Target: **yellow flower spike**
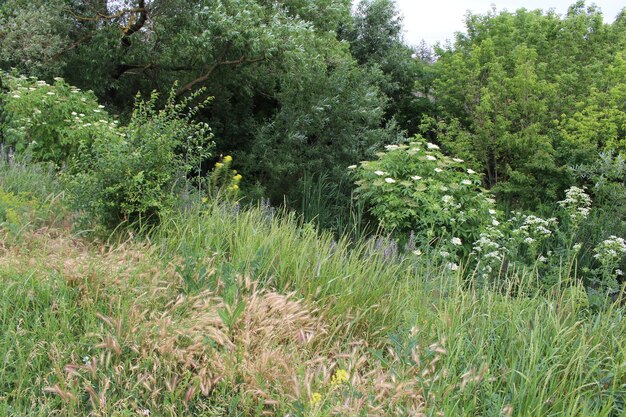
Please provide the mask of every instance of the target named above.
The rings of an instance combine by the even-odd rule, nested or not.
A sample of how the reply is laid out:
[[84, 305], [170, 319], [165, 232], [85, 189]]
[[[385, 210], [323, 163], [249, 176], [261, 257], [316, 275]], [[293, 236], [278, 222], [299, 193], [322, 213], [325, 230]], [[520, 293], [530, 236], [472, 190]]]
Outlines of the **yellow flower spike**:
[[239, 187], [237, 184], [233, 184], [235, 185], [232, 185], [231, 189], [234, 191], [236, 191], [240, 188]]
[[322, 398], [321, 394], [316, 392], [314, 393], [313, 393], [311, 397], [310, 404], [312, 406], [314, 406], [320, 402], [321, 402]]
[[215, 167], [219, 169], [219, 168], [223, 167], [223, 163], [217, 162], [215, 165]]
[[227, 155], [223, 158], [223, 160], [226, 164], [227, 163], [231, 162], [233, 158], [231, 157], [233, 156]]
[[238, 174], [234, 176], [233, 179], [235, 182], [239, 182], [242, 178], [243, 177], [239, 174]]

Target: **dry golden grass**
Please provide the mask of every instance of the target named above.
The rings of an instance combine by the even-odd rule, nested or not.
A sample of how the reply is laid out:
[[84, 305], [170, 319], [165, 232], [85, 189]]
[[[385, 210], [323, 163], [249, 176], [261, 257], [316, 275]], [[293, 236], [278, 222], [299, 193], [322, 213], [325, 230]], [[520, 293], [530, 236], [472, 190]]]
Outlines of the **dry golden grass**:
[[[216, 289], [186, 296], [181, 290], [182, 280], [173, 264], [163, 265], [148, 245], [128, 242], [104, 249], [56, 230], [43, 229], [23, 236], [20, 245], [0, 244], [0, 266], [17, 271], [29, 271], [51, 280], [60, 277], [70, 286], [79, 290], [78, 309], [94, 312], [100, 323], [98, 330], [87, 335], [93, 341], [90, 351], [96, 353], [87, 358], [73, 351], [69, 363], [57, 363], [65, 354], [49, 352], [54, 361], [56, 380], [51, 380], [44, 392], [61, 397], [64, 412], [73, 415], [89, 410], [90, 415], [106, 416], [115, 411], [132, 409], [139, 413], [147, 409], [168, 415], [178, 415], [181, 406], [202, 409], [202, 404], [216, 402], [216, 396], [226, 392], [243, 397], [249, 407], [268, 415], [288, 409], [288, 404], [299, 402], [310, 408], [310, 415], [388, 415], [397, 411], [419, 416], [427, 399], [423, 391], [436, 365], [436, 360], [424, 365], [415, 351], [414, 365], [405, 370], [423, 378], [400, 378], [373, 358], [365, 340], [351, 338], [349, 317], [329, 317], [324, 309], [306, 302], [293, 294], [282, 294], [260, 286], [246, 277], [238, 277], [235, 294], [227, 296], [228, 291], [220, 277], [215, 277]], [[331, 378], [340, 367], [347, 372], [350, 380], [335, 386]], [[324, 393], [321, 404], [309, 404], [314, 393]], [[390, 361], [397, 361], [391, 352]]]

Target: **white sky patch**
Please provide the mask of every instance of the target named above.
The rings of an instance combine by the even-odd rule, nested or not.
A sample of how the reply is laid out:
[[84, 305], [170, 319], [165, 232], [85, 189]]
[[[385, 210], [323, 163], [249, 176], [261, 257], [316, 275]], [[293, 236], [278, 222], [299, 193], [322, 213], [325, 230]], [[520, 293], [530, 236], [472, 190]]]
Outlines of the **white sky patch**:
[[[512, 12], [520, 8], [531, 10], [540, 9], [545, 10], [554, 9], [557, 14], [564, 15], [569, 7], [576, 0], [501, 0], [497, 1], [489, 0], [441, 0], [437, 1], [403, 0], [396, 0], [396, 4], [404, 17], [405, 41], [410, 45], [417, 45], [423, 40], [432, 45], [437, 42], [444, 43], [447, 39], [453, 40], [455, 32], [464, 31], [465, 16], [468, 10], [480, 14], [486, 14], [494, 5], [497, 11], [507, 10]], [[613, 22], [620, 11], [626, 4], [623, 0], [596, 0], [595, 4], [602, 10], [605, 22]], [[590, 6], [591, 1], [585, 3]]]

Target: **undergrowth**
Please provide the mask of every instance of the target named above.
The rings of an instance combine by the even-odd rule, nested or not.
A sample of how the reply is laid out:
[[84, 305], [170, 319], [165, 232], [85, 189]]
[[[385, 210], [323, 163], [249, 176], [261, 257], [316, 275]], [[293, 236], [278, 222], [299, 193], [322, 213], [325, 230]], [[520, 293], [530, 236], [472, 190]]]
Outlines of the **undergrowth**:
[[452, 270], [436, 257], [393, 251], [387, 241], [337, 239], [287, 212], [276, 211], [264, 203], [255, 208], [199, 200], [183, 210], [165, 215], [160, 225], [133, 235], [121, 230], [106, 243], [80, 238], [53, 174], [34, 165], [3, 165], [0, 188], [4, 206], [17, 207], [23, 215], [3, 221], [0, 231], [0, 415], [33, 416], [76, 415], [113, 416], [150, 415], [244, 416], [263, 415], [319, 416], [343, 415], [480, 416], [623, 416], [626, 397], [626, 323], [620, 306], [589, 310], [584, 288], [575, 284], [538, 291], [532, 269], [509, 273], [510, 279], [492, 286], [471, 286], [463, 277], [463, 268]]

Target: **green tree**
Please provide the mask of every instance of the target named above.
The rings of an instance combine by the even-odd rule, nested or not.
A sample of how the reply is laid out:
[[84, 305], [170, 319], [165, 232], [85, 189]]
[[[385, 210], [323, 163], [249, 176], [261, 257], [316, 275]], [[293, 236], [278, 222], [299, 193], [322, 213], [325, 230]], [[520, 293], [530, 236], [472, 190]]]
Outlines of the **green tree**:
[[[59, 7], [44, 17], [61, 28], [54, 52], [60, 73], [70, 84], [93, 91], [99, 99], [121, 114], [122, 119], [129, 118], [135, 93], [167, 90], [178, 80], [177, 96], [182, 97], [204, 88], [214, 101], [195, 116], [198, 120], [208, 122], [215, 133], [217, 153], [234, 153], [237, 168], [249, 178], [253, 173], [261, 185], [277, 200], [294, 190], [299, 176], [305, 171], [328, 170], [336, 175], [335, 180], [346, 173], [339, 169], [363, 158], [378, 143], [395, 139], [396, 129], [385, 111], [388, 101], [382, 92], [385, 73], [375, 66], [359, 66], [345, 42], [338, 39], [336, 29], [351, 22], [351, 2], [347, 0], [292, 0], [277, 2], [258, 0], [58, 0]], [[46, 12], [44, 0], [11, 0], [12, 14], [3, 14], [10, 20], [36, 6], [40, 13]], [[26, 60], [6, 52], [27, 73], [35, 73], [31, 64]], [[44, 69], [46, 60], [39, 64]]]
[[425, 112], [424, 103], [415, 93], [415, 83], [420, 74], [422, 61], [414, 57], [415, 53], [414, 49], [406, 45], [402, 37], [402, 18], [394, 0], [361, 0], [356, 6], [352, 20], [349, 24], [343, 26], [340, 31], [340, 36], [349, 42], [351, 54], [362, 67], [380, 69], [382, 75], [377, 82], [381, 90], [389, 100], [385, 114], [387, 120], [395, 119], [401, 128], [411, 135], [418, 131], [421, 114]]
[[[615, 116], [616, 103], [601, 95], [612, 94], [619, 100], [619, 88], [611, 87], [611, 73], [616, 65], [616, 31], [625, 34], [615, 25], [603, 24], [601, 12], [593, 6], [586, 7], [582, 1], [572, 5], [563, 19], [553, 12], [519, 10], [514, 13], [493, 11], [485, 15], [468, 14], [466, 21], [467, 34], [459, 34], [453, 45], [438, 49], [434, 93], [441, 120], [430, 123], [430, 128], [440, 134], [439, 139], [447, 148], [471, 161], [485, 173], [485, 185], [495, 190], [501, 198], [518, 205], [535, 206], [541, 201], [554, 201], [571, 182], [567, 166], [591, 161], [597, 152], [607, 146], [607, 141], [590, 140], [580, 131], [595, 132], [599, 122], [587, 129], [582, 126], [598, 117], [613, 120], [612, 126], [619, 124], [619, 116]], [[604, 122], [603, 129], [616, 130]], [[602, 113], [611, 115], [599, 116], [594, 106]]]

